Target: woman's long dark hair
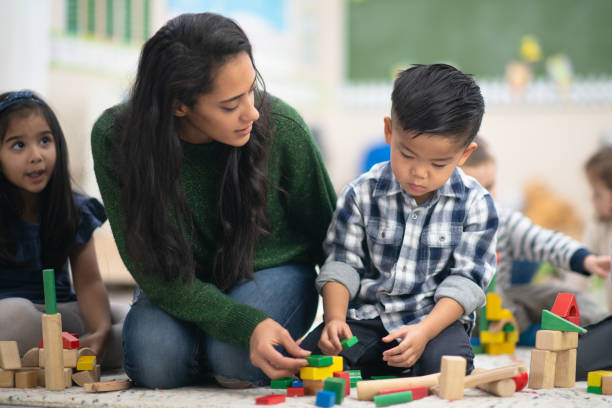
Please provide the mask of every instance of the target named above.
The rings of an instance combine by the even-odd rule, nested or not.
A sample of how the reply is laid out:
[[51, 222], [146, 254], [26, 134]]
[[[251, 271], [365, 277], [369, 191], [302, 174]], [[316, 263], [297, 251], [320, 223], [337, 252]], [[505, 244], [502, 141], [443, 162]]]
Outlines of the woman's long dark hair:
[[[155, 274], [169, 281], [179, 278], [189, 282], [193, 279], [197, 266], [185, 232], [192, 231], [192, 221], [181, 180], [181, 168], [185, 159], [179, 137], [176, 131], [173, 110], [177, 102], [193, 108], [199, 96], [211, 91], [215, 74], [223, 64], [241, 52], [246, 52], [253, 62], [251, 46], [244, 32], [234, 21], [216, 14], [182, 14], [171, 20], [145, 43], [141, 55], [136, 79], [128, 105], [120, 121], [116, 158], [117, 171], [121, 178], [121, 202], [126, 222], [127, 250], [139, 270]], [[253, 254], [258, 234], [265, 230], [265, 206], [267, 195], [267, 180], [266, 176], [267, 150], [270, 134], [265, 88], [259, 74], [255, 68], [261, 89], [257, 94], [257, 108], [260, 112], [260, 119], [254, 123], [250, 139], [243, 147], [224, 146], [225, 155], [217, 207], [220, 229], [212, 273], [213, 281], [221, 290], [228, 290], [239, 280], [253, 277]]]
[[[67, 147], [64, 135], [57, 119], [51, 108], [37, 94], [31, 93], [31, 98], [25, 98], [11, 105], [0, 113], [0, 143], [3, 142], [11, 119], [17, 116], [26, 117], [32, 114], [41, 114], [49, 126], [55, 142], [56, 154], [56, 160], [52, 175], [47, 185], [39, 195], [40, 232], [42, 249], [41, 260], [43, 268], [50, 268], [59, 269], [64, 265], [73, 247], [79, 215], [73, 198], [69, 173]], [[15, 257], [17, 248], [15, 238], [11, 232], [10, 223], [23, 216], [24, 204], [17, 187], [7, 180], [0, 170], [0, 266], [7, 267], [27, 266], [16, 261]], [[8, 92], [0, 95], [0, 103], [9, 97], [14, 92]]]

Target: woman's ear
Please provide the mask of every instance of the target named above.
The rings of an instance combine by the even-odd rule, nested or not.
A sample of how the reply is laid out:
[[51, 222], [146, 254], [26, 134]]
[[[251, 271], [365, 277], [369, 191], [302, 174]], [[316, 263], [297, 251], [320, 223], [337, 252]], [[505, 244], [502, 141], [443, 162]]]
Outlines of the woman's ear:
[[183, 117], [187, 115], [189, 109], [186, 105], [182, 103], [177, 100], [176, 99], [173, 103], [173, 105], [172, 114], [177, 117]]

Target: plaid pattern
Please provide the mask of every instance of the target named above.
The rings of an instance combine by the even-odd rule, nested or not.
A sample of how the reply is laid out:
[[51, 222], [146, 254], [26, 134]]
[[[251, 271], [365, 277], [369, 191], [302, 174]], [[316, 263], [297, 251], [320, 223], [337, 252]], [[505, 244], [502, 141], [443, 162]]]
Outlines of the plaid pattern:
[[[473, 179], [467, 176], [458, 168], [431, 199], [419, 206], [412, 197], [403, 190], [393, 175], [389, 162], [376, 165], [367, 173], [350, 183], [342, 192], [323, 247], [328, 255], [327, 262], [342, 262], [353, 268], [359, 274], [360, 284], [358, 293], [349, 306], [348, 317], [359, 320], [380, 317], [386, 329], [390, 332], [408, 324], [417, 323], [435, 307], [436, 292], [445, 285], [445, 280], [451, 276], [467, 278], [484, 291], [495, 272], [496, 257], [495, 252], [498, 220], [492, 197]], [[460, 319], [469, 332], [472, 328], [475, 315], [472, 310]], [[460, 288], [455, 290], [459, 299], [462, 295]]]

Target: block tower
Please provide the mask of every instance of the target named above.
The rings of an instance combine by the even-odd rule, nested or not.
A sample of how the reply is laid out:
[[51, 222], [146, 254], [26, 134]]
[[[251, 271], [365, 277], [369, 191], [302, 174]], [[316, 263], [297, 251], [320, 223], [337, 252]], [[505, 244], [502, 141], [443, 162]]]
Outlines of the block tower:
[[536, 333], [536, 347], [531, 354], [528, 388], [539, 389], [558, 387], [573, 387], [575, 383], [576, 359], [576, 351], [578, 343], [578, 334], [587, 332], [579, 326], [580, 316], [574, 295], [570, 293], [559, 293], [551, 311], [542, 310], [542, 329]]
[[[515, 350], [515, 345], [519, 338], [518, 327], [514, 316], [509, 309], [502, 309], [502, 300], [498, 294], [494, 293], [495, 287], [495, 282], [493, 279], [487, 290], [487, 303], [479, 312], [479, 326], [480, 346], [485, 354], [513, 354]], [[478, 347], [475, 347], [475, 351], [480, 351]]]

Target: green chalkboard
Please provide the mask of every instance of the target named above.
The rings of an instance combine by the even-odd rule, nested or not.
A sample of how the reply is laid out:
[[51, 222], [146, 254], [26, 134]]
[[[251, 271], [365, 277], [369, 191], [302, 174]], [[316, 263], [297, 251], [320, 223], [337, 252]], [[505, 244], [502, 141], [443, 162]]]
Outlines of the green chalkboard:
[[612, 0], [345, 0], [347, 5], [348, 54], [347, 77], [351, 81], [390, 80], [396, 68], [414, 63], [446, 62], [480, 78], [501, 78], [509, 61], [519, 59], [520, 38], [527, 34], [534, 35], [541, 47], [543, 60], [533, 65], [537, 76], [544, 73], [544, 58], [561, 53], [570, 57], [575, 73], [580, 76], [612, 74]]

